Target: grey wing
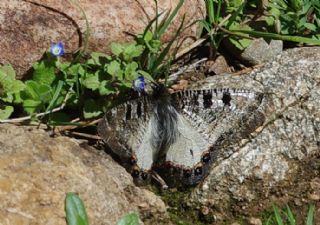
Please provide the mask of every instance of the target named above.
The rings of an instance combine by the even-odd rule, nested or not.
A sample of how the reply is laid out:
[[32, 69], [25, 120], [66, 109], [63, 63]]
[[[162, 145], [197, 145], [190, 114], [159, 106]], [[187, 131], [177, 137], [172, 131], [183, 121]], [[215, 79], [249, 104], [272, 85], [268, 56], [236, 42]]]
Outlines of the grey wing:
[[142, 176], [145, 180], [147, 177], [147, 172], [151, 169], [157, 150], [156, 146], [152, 142], [151, 136], [154, 119], [152, 115], [153, 107], [152, 103], [149, 101], [148, 97], [141, 97], [138, 99], [129, 101], [118, 106], [107, 112], [105, 116], [98, 126], [98, 133], [104, 140], [114, 153], [131, 164], [130, 172], [136, 177]]
[[206, 90], [188, 90], [172, 94], [173, 101], [176, 106], [178, 116], [177, 123], [177, 137], [175, 142], [169, 147], [165, 158], [165, 162], [159, 165], [157, 169], [160, 174], [165, 174], [165, 171], [170, 171], [165, 178], [169, 185], [176, 186], [181, 184], [190, 185], [194, 185], [200, 182], [208, 173], [211, 163], [220, 155], [225, 155], [226, 146], [239, 141], [254, 130], [258, 125], [263, 123], [264, 119], [260, 114], [256, 112], [261, 101], [262, 94], [245, 90], [215, 89], [208, 89]]
[[210, 151], [211, 145], [209, 141], [201, 134], [195, 129], [185, 116], [178, 114], [177, 119], [177, 135], [174, 143], [170, 145], [165, 157], [165, 163], [160, 164], [156, 167], [156, 171], [164, 178], [169, 186], [194, 185], [200, 182], [204, 176], [208, 173], [211, 160], [211, 156]]
[[251, 133], [255, 128], [263, 123], [264, 119], [263, 117], [258, 111], [259, 106], [263, 97], [262, 93], [241, 89], [232, 89], [226, 88], [223, 89], [188, 90], [174, 93], [174, 97], [177, 107], [180, 111], [199, 133], [205, 136], [210, 143], [217, 145], [217, 142], [221, 141], [222, 136], [228, 135], [237, 130], [236, 127]]

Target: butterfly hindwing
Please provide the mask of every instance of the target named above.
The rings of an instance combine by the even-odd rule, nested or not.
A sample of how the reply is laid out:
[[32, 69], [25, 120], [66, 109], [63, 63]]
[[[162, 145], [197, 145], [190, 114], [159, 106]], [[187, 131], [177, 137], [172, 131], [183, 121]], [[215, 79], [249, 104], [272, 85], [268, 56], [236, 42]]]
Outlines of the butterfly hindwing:
[[240, 129], [246, 129], [243, 122], [248, 114], [248, 110], [252, 110], [253, 107], [257, 107], [260, 103], [261, 97], [259, 93], [251, 92], [246, 90], [230, 89], [206, 89], [204, 90], [188, 90], [179, 92], [172, 94], [172, 98], [177, 110], [178, 115], [177, 126], [177, 137], [175, 143], [168, 147], [166, 154], [165, 162], [157, 168], [160, 174], [167, 178], [167, 182], [175, 186], [180, 185], [194, 185], [198, 183], [207, 175], [211, 163], [219, 152], [219, 146], [217, 142], [225, 143], [231, 139], [235, 139], [231, 141], [238, 141], [245, 136], [236, 137], [232, 134], [234, 127], [238, 126], [242, 123], [243, 127]]

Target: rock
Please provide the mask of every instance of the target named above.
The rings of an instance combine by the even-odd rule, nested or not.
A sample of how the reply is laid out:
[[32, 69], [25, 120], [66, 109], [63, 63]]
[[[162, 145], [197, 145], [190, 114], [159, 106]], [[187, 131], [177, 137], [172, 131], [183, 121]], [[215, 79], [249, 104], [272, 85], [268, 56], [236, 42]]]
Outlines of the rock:
[[[311, 187], [317, 186], [314, 178], [319, 177], [320, 153], [320, 112], [319, 108], [320, 102], [320, 48], [313, 48], [306, 48], [292, 49], [282, 53], [272, 62], [268, 63], [262, 67], [254, 70], [250, 74], [238, 76], [230, 75], [215, 76], [210, 79], [211, 86], [224, 86], [242, 88], [258, 91], [265, 93], [258, 111], [262, 112], [265, 118], [265, 123], [245, 139], [235, 145], [230, 146], [224, 149], [225, 153], [220, 155], [214, 163], [210, 174], [201, 185], [194, 190], [189, 198], [188, 205], [193, 205], [196, 209], [205, 206], [211, 208], [213, 213], [218, 212], [223, 213], [225, 218], [231, 218], [236, 215], [248, 214], [253, 216], [265, 209], [269, 209], [275, 202], [285, 203], [295, 201], [300, 198], [304, 206]], [[316, 194], [313, 189], [310, 193]], [[318, 216], [315, 221], [320, 221]]]
[[254, 39], [248, 47], [241, 53], [240, 57], [245, 61], [251, 65], [258, 65], [270, 61], [277, 56], [282, 52], [283, 44], [284, 43], [280, 40], [272, 40], [269, 44], [262, 38], [258, 38], [260, 39]]
[[[73, 52], [83, 45], [85, 40], [86, 21], [78, 9], [70, 4], [70, 1], [60, 0], [36, 0], [30, 1], [9, 0], [0, 2], [0, 47], [1, 51], [0, 59], [0, 63], [11, 63], [16, 70], [19, 78], [27, 71], [28, 71], [33, 63], [41, 58], [43, 54], [49, 47], [51, 42], [63, 41], [66, 45], [66, 52]], [[119, 1], [111, 0], [106, 1], [92, 0], [84, 0], [79, 4], [85, 12], [90, 26], [89, 49], [93, 51], [109, 52], [110, 42], [125, 42], [133, 39], [124, 32], [129, 32], [135, 34], [141, 33], [148, 23], [155, 15], [155, 5], [153, 0], [140, 0], [142, 1], [130, 0]], [[189, 24], [205, 17], [205, 6], [204, 1], [199, 0], [185, 2], [172, 26], [164, 36], [163, 41], [168, 42], [174, 34], [180, 24], [183, 15], [186, 14], [185, 24]], [[195, 24], [181, 34], [181, 40], [186, 39], [183, 46], [187, 46], [194, 41], [191, 38], [196, 36], [196, 31], [197, 25]], [[177, 4], [179, 0], [164, 0], [159, 2], [159, 12], [166, 11], [174, 8]]]
[[206, 72], [210, 73], [219, 74], [230, 73], [231, 71], [230, 67], [224, 56], [220, 55], [214, 61], [212, 60], [208, 60], [205, 64], [206, 67], [208, 67], [208, 71]]
[[319, 201], [320, 199], [320, 178], [318, 177], [314, 178], [310, 183], [311, 188], [310, 192], [308, 196], [310, 200], [315, 201]]
[[136, 212], [140, 214], [140, 218], [147, 224], [161, 223], [168, 224], [165, 204], [152, 192], [138, 188], [133, 184], [131, 176], [120, 166], [104, 153], [93, 149], [89, 147], [83, 148], [74, 140], [66, 137], [50, 138], [46, 132], [28, 127], [18, 127], [13, 125], [3, 124], [0, 127], [0, 152], [1, 156], [0, 163], [0, 221], [8, 225], [65, 224], [64, 200], [67, 192], [77, 192], [84, 202], [91, 224], [100, 225], [114, 225], [120, 217], [130, 212]]
[[251, 217], [249, 220], [249, 224], [252, 225], [262, 225], [262, 221], [258, 218]]
[[186, 89], [188, 85], [188, 81], [186, 80], [179, 80], [177, 84], [172, 85], [171, 88], [176, 91], [183, 90], [185, 90]]

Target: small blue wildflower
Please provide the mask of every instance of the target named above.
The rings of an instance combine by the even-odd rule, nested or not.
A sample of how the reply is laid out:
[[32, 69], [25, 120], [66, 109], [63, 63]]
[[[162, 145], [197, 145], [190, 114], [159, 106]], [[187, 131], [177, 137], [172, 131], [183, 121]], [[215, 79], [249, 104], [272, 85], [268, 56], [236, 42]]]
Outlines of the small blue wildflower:
[[55, 43], [51, 44], [50, 53], [54, 56], [60, 56], [64, 55], [64, 44], [61, 42], [57, 42], [59, 43]]
[[137, 79], [133, 81], [133, 86], [134, 90], [135, 90], [140, 93], [144, 92], [145, 86], [145, 80], [143, 76], [141, 74]]

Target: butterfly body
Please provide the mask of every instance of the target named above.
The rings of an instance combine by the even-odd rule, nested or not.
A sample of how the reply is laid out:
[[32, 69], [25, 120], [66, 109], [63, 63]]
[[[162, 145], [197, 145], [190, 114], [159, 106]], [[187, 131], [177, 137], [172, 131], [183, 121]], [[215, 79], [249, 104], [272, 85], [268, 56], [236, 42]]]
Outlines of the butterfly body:
[[[262, 123], [264, 119], [262, 115], [253, 113], [257, 110], [263, 94], [245, 90], [235, 89], [199, 89], [187, 90], [171, 94], [162, 86], [157, 86], [150, 95], [145, 95], [133, 100], [124, 103], [116, 107], [106, 114], [98, 128], [99, 133], [112, 150], [129, 164], [128, 169], [139, 184], [149, 180], [151, 171], [155, 171], [171, 186], [194, 185], [200, 182], [209, 172], [210, 166], [217, 156], [231, 143], [240, 140]], [[234, 131], [234, 127], [239, 127], [240, 134]]]

